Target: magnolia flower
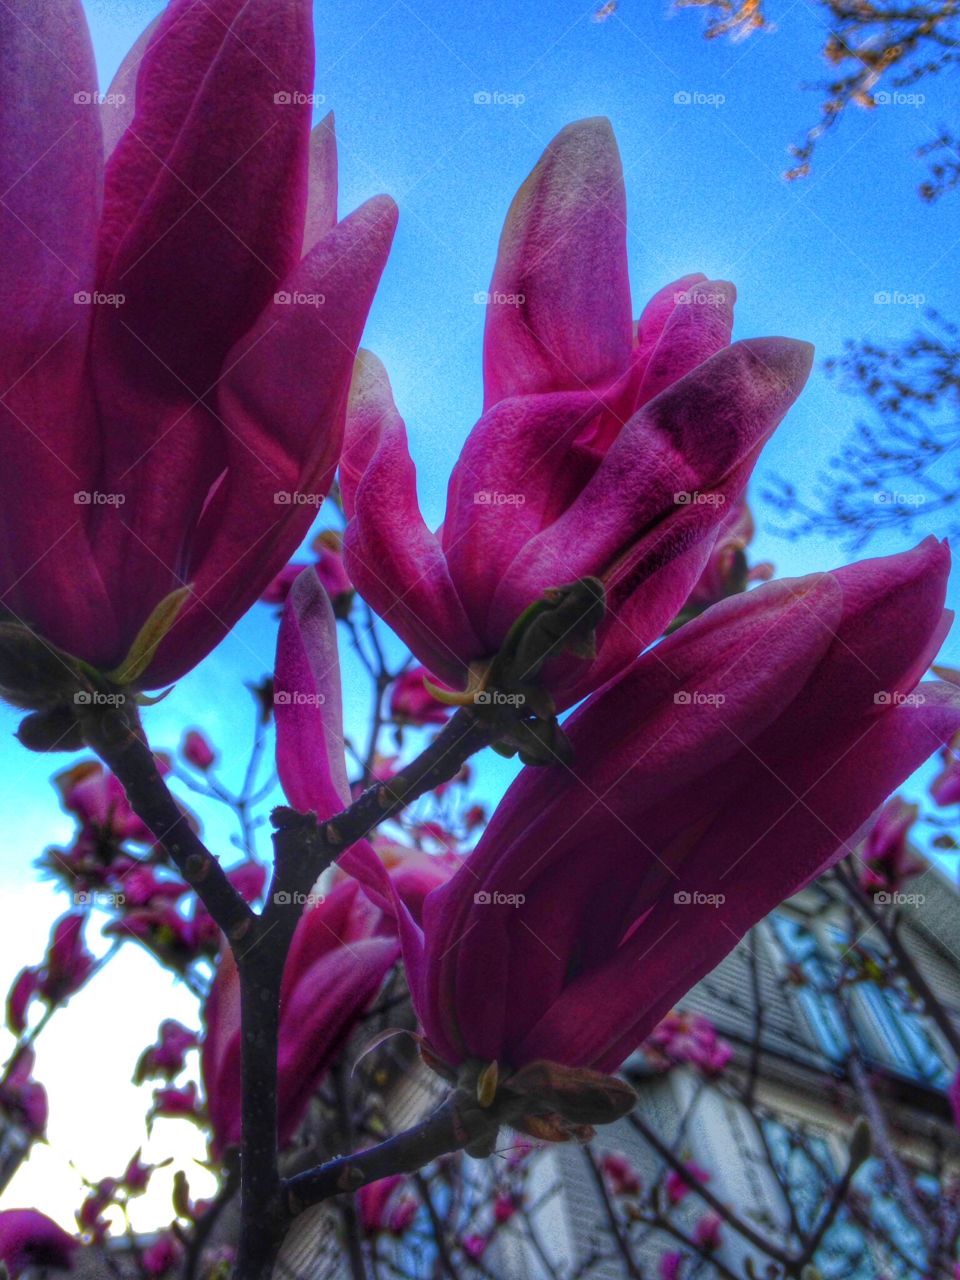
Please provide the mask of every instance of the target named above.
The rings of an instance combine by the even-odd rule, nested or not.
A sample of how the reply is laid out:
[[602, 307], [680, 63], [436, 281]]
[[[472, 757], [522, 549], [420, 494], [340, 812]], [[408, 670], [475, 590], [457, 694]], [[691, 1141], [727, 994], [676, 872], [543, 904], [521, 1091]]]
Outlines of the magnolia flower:
[[650, 1062], [665, 1069], [681, 1063], [692, 1064], [708, 1075], [717, 1075], [725, 1068], [733, 1053], [732, 1046], [719, 1038], [712, 1023], [703, 1015], [673, 1010], [658, 1025], [641, 1047]]
[[20, 1049], [7, 1068], [0, 1082], [0, 1112], [21, 1126], [31, 1138], [41, 1138], [45, 1132], [48, 1115], [48, 1104], [46, 1092], [43, 1086], [33, 1079], [35, 1056], [33, 1049], [28, 1046]]
[[661, 288], [634, 324], [628, 277], [625, 194], [620, 158], [609, 122], [596, 118], [569, 125], [553, 140], [513, 201], [502, 235], [487, 307], [484, 347], [484, 414], [468, 436], [451, 478], [442, 530], [431, 533], [419, 512], [414, 468], [386, 372], [374, 355], [362, 351], [354, 375], [340, 475], [348, 571], [358, 590], [432, 672], [460, 690], [498, 654], [520, 614], [554, 588], [581, 582], [584, 611], [602, 590], [607, 606], [592, 659], [587, 641], [551, 662], [544, 681], [559, 706], [569, 706], [623, 667], [674, 619], [705, 567], [725, 513], [739, 500], [761, 447], [802, 389], [812, 360], [809, 345], [777, 337], [730, 343], [735, 286], [692, 274]]
[[449, 709], [435, 698], [425, 683], [426, 678], [436, 687], [439, 683], [424, 667], [419, 666], [403, 671], [392, 684], [389, 701], [390, 716], [399, 723], [416, 725], [443, 724], [449, 716]]
[[912, 849], [908, 837], [910, 829], [916, 820], [919, 810], [917, 805], [908, 803], [897, 795], [890, 799], [877, 816], [868, 833], [858, 860], [858, 876], [861, 887], [870, 892], [879, 891], [895, 892], [900, 889], [905, 880], [925, 870], [925, 865]]
[[172, 1232], [162, 1232], [142, 1253], [142, 1265], [147, 1276], [152, 1277], [164, 1276], [176, 1266], [183, 1254], [183, 1245]]
[[215, 752], [204, 734], [197, 730], [188, 730], [184, 736], [181, 748], [181, 753], [186, 760], [196, 768], [204, 772], [210, 769], [214, 763], [216, 758]]
[[604, 1154], [600, 1161], [600, 1168], [608, 1188], [613, 1195], [634, 1196], [638, 1195], [641, 1189], [641, 1183], [639, 1175], [629, 1159], [621, 1153], [608, 1152]]
[[[98, 840], [121, 843], [128, 840], [136, 843], [153, 844], [153, 835], [131, 808], [122, 785], [116, 777], [97, 761], [87, 760], [55, 775], [53, 780], [60, 794], [64, 808], [77, 819], [84, 833]], [[156, 758], [161, 775], [169, 771], [169, 766], [160, 758]]]
[[61, 1004], [82, 987], [96, 966], [96, 959], [86, 948], [82, 932], [87, 917], [83, 913], [71, 912], [61, 918], [54, 926], [44, 965], [23, 970], [14, 982], [7, 999], [7, 1020], [12, 1030], [19, 1034], [25, 1029], [28, 1009], [34, 996], [39, 996], [50, 1007]]
[[71, 1270], [78, 1241], [45, 1215], [33, 1209], [14, 1209], [0, 1212], [0, 1262], [5, 1263], [12, 1280], [16, 1280], [33, 1267], [48, 1267]]
[[138, 1084], [150, 1078], [162, 1078], [170, 1082], [184, 1069], [187, 1052], [199, 1045], [199, 1035], [171, 1018], [160, 1023], [158, 1042], [147, 1048], [139, 1058], [134, 1073], [134, 1082]]
[[285, 566], [267, 587], [261, 597], [264, 604], [283, 605], [295, 580], [304, 569], [313, 567], [330, 599], [337, 617], [346, 617], [354, 594], [353, 587], [345, 569], [340, 538], [333, 530], [324, 530], [314, 539], [311, 546], [317, 558], [313, 565], [299, 561], [292, 562]]
[[[281, 1146], [290, 1142], [319, 1083], [358, 1020], [374, 998], [400, 952], [392, 922], [360, 892], [357, 883], [345, 879], [322, 900], [307, 908], [299, 922], [285, 966], [281, 999], [278, 1063], [279, 1130]], [[205, 1036], [201, 1056], [204, 1087], [213, 1135], [212, 1148], [217, 1159], [241, 1137], [240, 1055], [241, 1045], [239, 976], [231, 953], [225, 950], [204, 1009]]]
[[[541, 1062], [612, 1073], [691, 987], [713, 969], [756, 922], [848, 851], [877, 805], [960, 727], [960, 691], [940, 681], [918, 685], [950, 623], [943, 606], [949, 563], [947, 547], [930, 539], [911, 552], [804, 578], [774, 582], [724, 601], [671, 635], [578, 710], [566, 723], [575, 762], [569, 770], [527, 768], [509, 790], [477, 846], [456, 876], [425, 899], [422, 928], [396, 902], [411, 993], [432, 1061], [450, 1075], [473, 1063], [498, 1063], [501, 1073]], [[339, 860], [385, 901], [392, 894], [379, 862], [358, 844]]]
[[722, 1221], [719, 1215], [715, 1213], [710, 1213], [701, 1217], [695, 1225], [693, 1233], [693, 1241], [701, 1250], [714, 1250], [720, 1247], [722, 1240]]
[[370, 1236], [385, 1232], [400, 1236], [410, 1227], [419, 1210], [419, 1202], [409, 1189], [409, 1180], [403, 1175], [394, 1175], [363, 1186], [356, 1195], [362, 1229]]
[[[169, 684], [197, 663], [253, 603], [300, 543], [331, 481], [340, 450], [345, 400], [356, 348], [393, 234], [396, 206], [381, 196], [337, 222], [335, 142], [331, 118], [310, 132], [314, 63], [311, 0], [172, 0], [129, 55], [114, 85], [117, 109], [100, 110], [91, 44], [79, 0], [12, 0], [0, 7], [4, 124], [0, 171], [3, 264], [0, 281], [3, 369], [2, 480], [5, 517], [18, 536], [4, 541], [0, 570], [0, 602], [9, 614], [73, 657], [142, 688]], [[136, 670], [125, 664], [139, 635]]]
[[682, 1172], [672, 1169], [667, 1175], [665, 1182], [665, 1190], [670, 1204], [677, 1205], [683, 1201], [696, 1184], [704, 1184], [710, 1181], [710, 1176], [709, 1172], [693, 1161], [688, 1161], [684, 1164]]

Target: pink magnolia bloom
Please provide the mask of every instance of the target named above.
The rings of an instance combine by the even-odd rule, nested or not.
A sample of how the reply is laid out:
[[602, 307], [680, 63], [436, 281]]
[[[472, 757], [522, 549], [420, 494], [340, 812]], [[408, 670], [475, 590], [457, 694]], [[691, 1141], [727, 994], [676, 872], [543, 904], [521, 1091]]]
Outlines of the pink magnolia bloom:
[[436, 678], [422, 666], [406, 669], [399, 675], [391, 687], [389, 710], [392, 718], [402, 723], [415, 725], [444, 724], [450, 714], [450, 709], [439, 702], [429, 691], [424, 682], [425, 678], [437, 684]]
[[450, 480], [443, 529], [431, 533], [419, 511], [414, 468], [386, 372], [374, 355], [362, 351], [354, 374], [340, 479], [348, 525], [345, 537], [347, 567], [358, 590], [428, 668], [457, 689], [465, 687], [468, 664], [492, 659], [521, 613], [548, 590], [590, 575], [603, 581], [608, 607], [593, 662], [568, 656], [553, 663], [546, 684], [561, 706], [569, 706], [622, 668], [675, 617], [703, 571], [724, 514], [742, 493], [759, 451], [805, 384], [813, 349], [782, 337], [731, 343], [734, 285], [691, 274], [660, 289], [634, 324], [628, 276], [625, 191], [619, 154], [609, 122], [600, 118], [572, 123], [555, 137], [513, 201], [502, 235], [488, 302], [484, 346], [484, 413], [469, 435]]
[[732, 1046], [719, 1038], [712, 1023], [703, 1015], [674, 1010], [662, 1020], [643, 1044], [642, 1049], [652, 1063], [666, 1069], [674, 1065], [689, 1063], [709, 1075], [717, 1075], [725, 1068], [733, 1053]]
[[659, 1262], [659, 1272], [660, 1280], [680, 1280], [683, 1266], [686, 1256], [677, 1251], [669, 1251], [661, 1255]]
[[673, 1205], [680, 1204], [697, 1183], [704, 1184], [710, 1181], [710, 1173], [692, 1160], [684, 1163], [683, 1174], [675, 1170], [671, 1170], [667, 1175], [665, 1181], [665, 1188], [668, 1200]]
[[141, 1159], [141, 1150], [138, 1150], [130, 1160], [121, 1178], [122, 1186], [131, 1194], [140, 1194], [146, 1189], [155, 1166], [144, 1163]]
[[29, 1269], [35, 1267], [48, 1267], [71, 1270], [78, 1241], [45, 1215], [33, 1209], [15, 1209], [0, 1212], [0, 1261], [4, 1262], [13, 1280], [17, 1280]]
[[461, 1243], [461, 1247], [464, 1253], [470, 1258], [474, 1260], [479, 1260], [483, 1255], [489, 1243], [488, 1238], [478, 1234], [471, 1234], [464, 1237]]
[[600, 1159], [600, 1168], [610, 1192], [615, 1195], [632, 1196], [638, 1195], [642, 1187], [639, 1174], [626, 1156], [620, 1153], [608, 1152]]
[[205, 735], [197, 730], [189, 730], [184, 736], [181, 748], [181, 753], [188, 762], [201, 771], [208, 771], [215, 762], [216, 758], [215, 752]]
[[908, 803], [897, 795], [890, 799], [877, 816], [869, 831], [858, 861], [858, 876], [861, 887], [869, 891], [897, 891], [907, 879], [925, 870], [925, 865], [912, 848], [907, 836], [919, 813], [919, 806]]
[[285, 566], [266, 588], [260, 599], [266, 604], [283, 605], [295, 580], [304, 569], [313, 567], [330, 599], [337, 617], [345, 617], [353, 594], [353, 587], [345, 568], [339, 536], [332, 529], [320, 533], [311, 544], [317, 558], [312, 566], [304, 561], [293, 561]]
[[54, 776], [54, 782], [60, 792], [64, 807], [77, 818], [83, 831], [95, 837], [122, 842], [129, 840], [138, 843], [153, 844], [153, 836], [137, 815], [131, 809], [124, 790], [118, 779], [97, 761], [84, 761]]
[[186, 1085], [179, 1087], [165, 1087], [154, 1090], [153, 1101], [148, 1120], [159, 1117], [199, 1119], [200, 1107], [196, 1082], [190, 1080]]
[[395, 227], [395, 205], [381, 196], [337, 222], [335, 141], [330, 119], [310, 132], [314, 63], [311, 0], [173, 0], [127, 57], [116, 81], [126, 99], [115, 109], [99, 109], [93, 55], [80, 0], [11, 0], [0, 8], [3, 100], [16, 105], [5, 121], [0, 173], [3, 266], [0, 278], [3, 372], [2, 476], [4, 509], [17, 538], [5, 540], [0, 570], [1, 603], [55, 644], [104, 671], [121, 664], [144, 623], [173, 591], [190, 584], [192, 595], [138, 683], [151, 688], [175, 680], [199, 661], [251, 605], [301, 541], [332, 478], [340, 450], [345, 401], [354, 355]]
[[[515, 782], [460, 872], [425, 899], [422, 929], [396, 904], [412, 998], [433, 1057], [453, 1067], [473, 1059], [516, 1068], [537, 1060], [613, 1072], [694, 984], [713, 969], [754, 924], [840, 857], [881, 800], [960, 727], [960, 690], [939, 681], [917, 686], [950, 624], [943, 607], [949, 564], [947, 547], [930, 538], [914, 551], [796, 580], [780, 580], [726, 600], [670, 635], [566, 721], [575, 764], [569, 770], [526, 768]], [[389, 895], [381, 865], [359, 844], [339, 859], [342, 867]]]
[[409, 1190], [409, 1180], [403, 1175], [394, 1175], [366, 1185], [356, 1194], [362, 1228], [369, 1236], [385, 1232], [400, 1236], [410, 1227], [419, 1210], [419, 1201]]
[[183, 1255], [183, 1246], [172, 1232], [162, 1232], [155, 1241], [144, 1249], [142, 1255], [143, 1266], [147, 1276], [154, 1277], [161, 1277], [172, 1271]]
[[36, 968], [24, 968], [14, 981], [8, 994], [6, 1010], [8, 1027], [18, 1037], [26, 1028], [29, 1007], [38, 990], [40, 982], [40, 970]]
[[54, 925], [44, 964], [23, 970], [15, 981], [8, 995], [7, 1006], [8, 1023], [18, 1035], [25, 1029], [29, 1005], [35, 996], [40, 996], [49, 1007], [61, 1004], [82, 987], [96, 965], [95, 957], [87, 951], [83, 936], [83, 929], [86, 919], [84, 913], [70, 912]]
[[39, 985], [38, 992], [47, 1003], [52, 1005], [62, 1003], [83, 986], [96, 964], [94, 956], [87, 951], [83, 936], [83, 929], [86, 919], [85, 914], [72, 912], [61, 918], [54, 927]]
[[36, 1057], [32, 1047], [24, 1047], [17, 1054], [0, 1082], [0, 1112], [21, 1126], [31, 1138], [41, 1138], [45, 1132], [48, 1115], [48, 1104], [46, 1092], [43, 1086], [32, 1078]]
[[[278, 1069], [279, 1134], [283, 1146], [290, 1142], [321, 1079], [354, 1026], [376, 995], [400, 951], [390, 920], [359, 891], [358, 884], [344, 879], [322, 901], [306, 909], [299, 923], [285, 968], [281, 998]], [[202, 1074], [213, 1136], [212, 1149], [218, 1159], [229, 1146], [239, 1143], [241, 1132], [240, 1064], [241, 1042], [238, 974], [230, 952], [225, 952], [203, 1011], [206, 1033], [202, 1049]]]
[[695, 1225], [693, 1233], [693, 1240], [696, 1245], [705, 1250], [714, 1250], [720, 1247], [722, 1240], [722, 1221], [718, 1214], [710, 1213], [701, 1217]]
[[158, 1042], [145, 1050], [138, 1061], [134, 1074], [134, 1082], [141, 1083], [147, 1079], [159, 1077], [171, 1082], [184, 1068], [187, 1053], [199, 1045], [199, 1035], [171, 1018], [160, 1023]]

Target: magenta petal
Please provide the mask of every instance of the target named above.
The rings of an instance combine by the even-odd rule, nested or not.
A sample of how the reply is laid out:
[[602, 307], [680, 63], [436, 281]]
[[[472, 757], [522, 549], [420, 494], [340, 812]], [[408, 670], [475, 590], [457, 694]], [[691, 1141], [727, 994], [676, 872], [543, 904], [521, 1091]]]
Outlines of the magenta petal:
[[[501, 582], [491, 609], [491, 625], [505, 631], [528, 604], [546, 589], [585, 575], [600, 576], [606, 584], [610, 609], [615, 612], [642, 582], [714, 531], [731, 503], [739, 497], [756, 454], [796, 398], [808, 375], [812, 354], [809, 344], [785, 339], [759, 339], [727, 346], [642, 408], [622, 429], [587, 487], [553, 525], [528, 543]], [[673, 617], [649, 615], [637, 650], [658, 636]]]
[[571, 123], [554, 138], [516, 195], [506, 219], [491, 286], [484, 343], [485, 409], [507, 396], [565, 389], [578, 389], [614, 378], [628, 361], [632, 329], [626, 247], [626, 206], [621, 161], [610, 124], [602, 117]]
[[468, 660], [483, 656], [483, 648], [470, 625], [453, 584], [441, 545], [424, 523], [417, 499], [415, 469], [408, 451], [404, 426], [394, 406], [386, 371], [374, 355], [363, 350], [358, 358], [351, 395], [344, 452], [341, 462], [341, 485], [346, 513], [351, 517], [343, 542], [348, 575], [367, 602], [392, 627], [430, 670], [453, 685], [464, 686]]
[[474, 626], [491, 653], [497, 650], [504, 636], [486, 628], [488, 610], [503, 576], [528, 542], [554, 521], [573, 498], [584, 476], [574, 464], [573, 445], [602, 409], [603, 401], [588, 391], [512, 397], [489, 408], [470, 433], [450, 478], [442, 538], [452, 579]]
[[737, 290], [731, 282], [706, 280], [695, 284], [680, 294], [658, 341], [648, 356], [638, 394], [638, 404], [645, 403], [730, 343], [733, 324], [733, 311]]
[[209, 392], [229, 348], [244, 334], [300, 255], [306, 202], [308, 140], [313, 68], [312, 5], [306, 0], [221, 0], [214, 4], [173, 4], [158, 25], [140, 67], [133, 123], [114, 152], [108, 169], [100, 277], [106, 292], [121, 292], [127, 297], [120, 316], [105, 308], [96, 325], [129, 375], [160, 396]]
[[[76, 502], [75, 495], [93, 489], [100, 453], [84, 366], [93, 307], [89, 305], [100, 198], [102, 143], [95, 99], [97, 84], [91, 46], [81, 6], [76, 0], [10, 0], [0, 7], [0, 230], [0, 376], [4, 395], [0, 413], [0, 468], [4, 516], [0, 545], [0, 602], [57, 643], [94, 661], [103, 654], [112, 630], [112, 608], [90, 555], [87, 524], [89, 510]], [[72, 601], [68, 616], [62, 600]]]
[[337, 149], [334, 114], [331, 112], [312, 129], [310, 139], [308, 201], [302, 253], [307, 254], [314, 246], [337, 223], [338, 179]]
[[[346, 397], [354, 355], [388, 253], [396, 223], [396, 206], [386, 196], [373, 199], [338, 224], [297, 267], [247, 337], [228, 355], [218, 390], [218, 412], [223, 429], [223, 474], [219, 489], [208, 502], [180, 574], [195, 587], [197, 603], [185, 611], [151, 667], [148, 679], [155, 685], [175, 679], [202, 657], [259, 596], [265, 583], [283, 568], [303, 539], [332, 480], [341, 445]], [[299, 299], [324, 299], [316, 304]]]
[[14, 1280], [36, 1267], [43, 1268], [47, 1267], [71, 1269], [79, 1242], [43, 1213], [32, 1209], [12, 1209], [0, 1212], [0, 1261], [6, 1264]]
[[142, 61], [150, 45], [153, 35], [159, 24], [165, 20], [162, 13], [151, 20], [126, 55], [117, 70], [101, 105], [100, 116], [103, 134], [105, 155], [108, 160], [125, 132], [132, 122], [136, 104], [137, 81]]
[[679, 298], [694, 286], [706, 281], [707, 277], [701, 273], [692, 273], [668, 284], [659, 290], [646, 305], [637, 323], [635, 363], [641, 378], [652, 353], [659, 341], [664, 329], [677, 305]]
[[314, 569], [308, 568], [297, 579], [285, 605], [278, 641], [274, 696], [277, 733], [277, 769], [288, 803], [302, 812], [314, 812], [323, 820], [340, 811], [349, 802], [342, 720], [342, 703], [335, 617]]

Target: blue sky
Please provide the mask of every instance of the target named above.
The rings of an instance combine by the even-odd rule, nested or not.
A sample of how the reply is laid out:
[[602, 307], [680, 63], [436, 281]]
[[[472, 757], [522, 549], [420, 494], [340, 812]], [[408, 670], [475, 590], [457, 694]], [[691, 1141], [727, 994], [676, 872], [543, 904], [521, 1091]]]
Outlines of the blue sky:
[[[397, 239], [364, 341], [386, 362], [410, 435], [426, 516], [439, 524], [448, 473], [480, 406], [483, 311], [473, 297], [489, 283], [501, 223], [513, 193], [556, 131], [575, 118], [600, 114], [610, 116], [622, 150], [627, 182], [635, 314], [658, 287], [692, 270], [731, 279], [738, 287], [736, 337], [782, 334], [814, 341], [820, 358], [839, 352], [847, 336], [891, 339], [908, 334], [921, 317], [913, 307], [875, 305], [878, 290], [920, 295], [953, 319], [960, 250], [960, 193], [928, 207], [914, 193], [923, 169], [911, 153], [949, 118], [948, 79], [920, 83], [925, 103], [851, 112], [819, 150], [811, 179], [788, 185], [786, 148], [818, 114], [819, 96], [799, 86], [821, 76], [819, 8], [808, 0], [782, 0], [769, 10], [777, 30], [737, 44], [704, 41], [697, 11], [627, 0], [601, 25], [578, 0], [457, 5], [431, 0], [355, 0], [317, 8], [317, 91], [336, 114], [341, 150], [341, 213], [381, 190], [395, 196], [402, 211]], [[137, 1144], [144, 1103], [127, 1084], [136, 1055], [168, 1013], [190, 1018], [190, 999], [181, 991], [171, 1001], [159, 976], [144, 958], [131, 961], [81, 995], [40, 1042], [37, 1074], [51, 1086], [51, 1144], [20, 1176], [6, 1203], [36, 1199], [68, 1220], [76, 1183], [66, 1157], [79, 1155], [92, 1176], [118, 1172]], [[50, 762], [29, 756], [6, 735], [0, 793], [6, 851], [0, 875], [10, 914], [0, 941], [0, 989], [24, 963], [40, 960], [51, 920], [62, 907], [30, 865], [46, 844], [70, 835], [49, 784]], [[250, 715], [242, 680], [259, 678], [272, 665], [274, 611], [258, 605], [216, 652], [146, 718], [155, 745], [174, 746], [185, 723], [201, 723], [224, 749], [226, 776], [242, 768]], [[854, 422], [858, 406], [819, 370], [758, 464], [759, 479], [778, 471], [804, 486]], [[162, 5], [141, 0], [91, 0], [88, 9], [104, 89], [121, 56]], [[831, 567], [848, 558], [837, 544], [814, 538], [791, 544], [770, 534], [764, 505], [757, 503], [757, 559], [773, 559], [784, 574]], [[355, 665], [344, 661], [349, 724], [359, 725]], [[485, 759], [480, 784], [494, 794], [509, 767]], [[215, 848], [224, 848], [228, 827], [212, 816], [206, 830]], [[681, 92], [723, 98], [717, 105], [674, 102]], [[944, 648], [945, 659], [960, 664], [960, 631]], [[512, 102], [477, 104], [475, 94], [505, 94]], [[871, 546], [871, 553], [903, 547], [890, 537]], [[17, 718], [2, 710], [0, 729], [12, 734]]]

